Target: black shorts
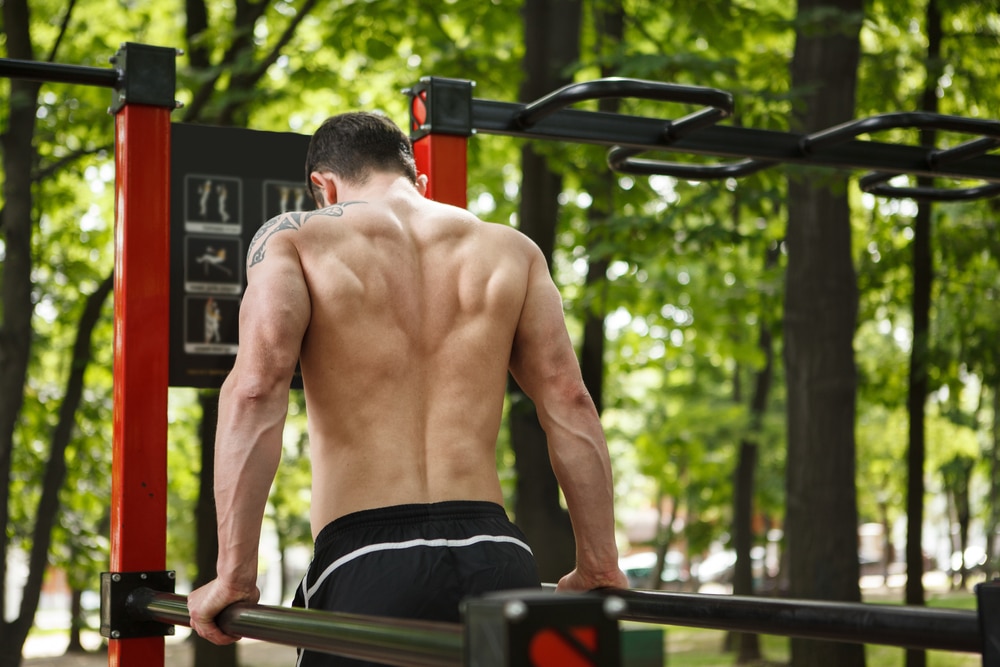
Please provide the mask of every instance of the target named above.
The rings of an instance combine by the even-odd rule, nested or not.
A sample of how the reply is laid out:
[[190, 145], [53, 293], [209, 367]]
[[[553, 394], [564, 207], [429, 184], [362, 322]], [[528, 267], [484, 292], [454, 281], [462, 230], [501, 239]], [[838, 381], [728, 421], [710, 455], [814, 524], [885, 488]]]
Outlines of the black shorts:
[[[404, 505], [357, 512], [332, 521], [317, 535], [313, 561], [295, 595], [293, 606], [332, 611], [459, 623], [461, 599], [492, 591], [541, 586], [536, 565], [523, 533], [509, 521], [503, 508], [495, 503], [478, 501], [449, 501], [440, 503]], [[311, 651], [300, 651], [299, 667], [363, 665], [372, 664]]]

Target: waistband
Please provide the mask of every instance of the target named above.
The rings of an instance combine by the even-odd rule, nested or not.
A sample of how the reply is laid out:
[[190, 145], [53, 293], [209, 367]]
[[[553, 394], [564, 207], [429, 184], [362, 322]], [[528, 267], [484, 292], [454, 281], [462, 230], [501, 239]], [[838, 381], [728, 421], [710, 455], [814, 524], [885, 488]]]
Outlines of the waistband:
[[488, 501], [475, 501], [457, 500], [423, 504], [406, 504], [363, 510], [342, 516], [330, 522], [320, 531], [315, 540], [315, 545], [317, 549], [340, 533], [353, 529], [396, 524], [410, 524], [423, 521], [446, 520], [508, 519], [505, 509], [499, 504]]

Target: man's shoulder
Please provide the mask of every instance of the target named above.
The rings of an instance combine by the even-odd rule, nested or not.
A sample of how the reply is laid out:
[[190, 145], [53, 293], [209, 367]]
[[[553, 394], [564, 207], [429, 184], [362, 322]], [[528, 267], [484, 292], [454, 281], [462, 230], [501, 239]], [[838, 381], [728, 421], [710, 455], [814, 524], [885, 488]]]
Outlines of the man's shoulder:
[[484, 234], [488, 235], [492, 242], [502, 243], [510, 249], [530, 254], [538, 250], [537, 245], [524, 233], [514, 227], [501, 223], [485, 221], [476, 217], [469, 213]]

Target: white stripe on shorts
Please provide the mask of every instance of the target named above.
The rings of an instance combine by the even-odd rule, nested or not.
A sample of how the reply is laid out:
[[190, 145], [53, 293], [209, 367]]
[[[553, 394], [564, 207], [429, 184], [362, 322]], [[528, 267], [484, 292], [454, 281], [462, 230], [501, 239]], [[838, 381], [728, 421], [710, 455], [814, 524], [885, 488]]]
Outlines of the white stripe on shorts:
[[308, 608], [310, 599], [325, 580], [336, 570], [342, 566], [362, 556], [375, 552], [406, 549], [414, 547], [463, 547], [485, 542], [502, 543], [509, 543], [520, 547], [532, 554], [530, 547], [524, 542], [516, 538], [508, 536], [481, 535], [458, 540], [440, 539], [417, 539], [400, 542], [372, 544], [358, 549], [339, 558], [329, 565], [319, 576], [312, 586], [306, 587], [308, 576], [303, 578], [302, 586], [306, 608]]

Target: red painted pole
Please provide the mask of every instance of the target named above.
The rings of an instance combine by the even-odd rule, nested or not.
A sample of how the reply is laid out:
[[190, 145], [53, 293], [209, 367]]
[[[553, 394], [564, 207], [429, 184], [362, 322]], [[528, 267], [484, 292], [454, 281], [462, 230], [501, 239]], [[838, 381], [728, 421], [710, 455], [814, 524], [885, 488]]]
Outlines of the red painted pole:
[[467, 137], [447, 134], [428, 134], [414, 141], [414, 154], [418, 172], [428, 176], [428, 187], [426, 196], [437, 201], [465, 208], [467, 204]]
[[[170, 109], [127, 103], [116, 114], [116, 146], [113, 442], [110, 571], [115, 572], [162, 572], [165, 568], [166, 534], [166, 470], [169, 304]], [[109, 639], [109, 667], [154, 667], [164, 665], [164, 638]]]

